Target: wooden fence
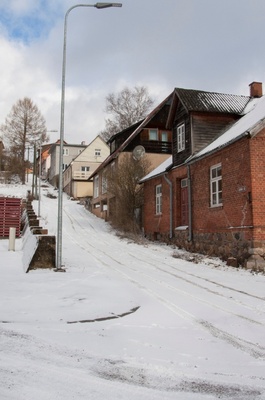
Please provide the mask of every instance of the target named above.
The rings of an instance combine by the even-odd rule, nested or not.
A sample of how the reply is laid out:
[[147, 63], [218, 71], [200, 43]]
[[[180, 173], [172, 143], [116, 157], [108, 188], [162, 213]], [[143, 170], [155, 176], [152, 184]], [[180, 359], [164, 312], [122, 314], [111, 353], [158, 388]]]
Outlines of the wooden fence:
[[16, 228], [16, 237], [20, 237], [21, 215], [21, 208], [22, 200], [19, 198], [0, 197], [0, 237], [9, 237], [9, 228], [12, 227]]

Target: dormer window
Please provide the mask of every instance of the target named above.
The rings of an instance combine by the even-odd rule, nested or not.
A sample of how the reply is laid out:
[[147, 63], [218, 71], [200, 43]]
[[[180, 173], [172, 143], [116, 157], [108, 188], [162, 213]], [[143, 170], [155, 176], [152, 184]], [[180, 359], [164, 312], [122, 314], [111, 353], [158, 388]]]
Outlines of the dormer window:
[[185, 126], [186, 125], [182, 124], [177, 127], [177, 151], [180, 152], [184, 150], [185, 148]]
[[158, 130], [156, 129], [149, 129], [149, 140], [157, 141], [158, 139]]

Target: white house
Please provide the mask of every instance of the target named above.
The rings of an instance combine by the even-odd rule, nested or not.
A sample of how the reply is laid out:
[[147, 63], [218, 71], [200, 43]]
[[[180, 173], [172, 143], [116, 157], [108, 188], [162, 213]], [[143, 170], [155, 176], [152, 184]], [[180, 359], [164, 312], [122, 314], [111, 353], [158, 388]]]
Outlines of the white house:
[[98, 136], [70, 162], [66, 168], [63, 173], [63, 190], [70, 196], [76, 199], [87, 197], [92, 197], [93, 193], [93, 181], [88, 182], [89, 177], [108, 156], [109, 156], [110, 152], [109, 147], [103, 139], [99, 136]]

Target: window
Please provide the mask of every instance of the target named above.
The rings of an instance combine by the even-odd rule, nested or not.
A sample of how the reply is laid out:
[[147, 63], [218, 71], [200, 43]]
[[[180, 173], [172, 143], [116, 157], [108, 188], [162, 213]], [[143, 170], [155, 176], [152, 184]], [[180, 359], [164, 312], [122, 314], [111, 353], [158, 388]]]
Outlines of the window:
[[211, 203], [211, 207], [221, 206], [222, 204], [222, 169], [221, 164], [217, 164], [219, 165], [212, 166], [210, 170], [210, 187]]
[[67, 148], [63, 148], [63, 155], [68, 156], [69, 154], [69, 149]]
[[180, 205], [181, 217], [181, 226], [188, 226], [189, 224], [189, 210], [188, 191], [188, 180], [189, 179], [185, 178], [181, 180], [181, 189], [180, 193], [181, 199]]
[[161, 141], [163, 142], [167, 142], [168, 140], [168, 132], [163, 131], [161, 134]]
[[90, 167], [88, 166], [81, 166], [81, 171], [84, 172], [88, 172], [90, 169]]
[[95, 154], [96, 158], [97, 156], [101, 156], [101, 149], [95, 149]]
[[101, 186], [102, 194], [105, 194], [107, 191], [107, 180], [106, 173], [103, 172], [102, 175], [102, 184]]
[[115, 146], [115, 141], [114, 139], [112, 143], [111, 141], [110, 148], [111, 153], [114, 152], [116, 147], [115, 148], [116, 144]]
[[157, 141], [158, 139], [158, 133], [157, 129], [149, 129], [149, 140], [153, 140]]
[[94, 179], [93, 190], [94, 188], [94, 198], [97, 198], [99, 195], [99, 176], [97, 175]]
[[157, 185], [156, 188], [156, 214], [161, 214], [162, 212], [162, 185]]
[[67, 168], [67, 164], [64, 164], [63, 162], [62, 167], [62, 168], [64, 172]]
[[177, 127], [177, 151], [180, 152], [184, 150], [185, 148], [185, 126], [186, 125], [182, 124]]
[[181, 188], [184, 188], [188, 186], [188, 180], [189, 179], [185, 178], [181, 180]]

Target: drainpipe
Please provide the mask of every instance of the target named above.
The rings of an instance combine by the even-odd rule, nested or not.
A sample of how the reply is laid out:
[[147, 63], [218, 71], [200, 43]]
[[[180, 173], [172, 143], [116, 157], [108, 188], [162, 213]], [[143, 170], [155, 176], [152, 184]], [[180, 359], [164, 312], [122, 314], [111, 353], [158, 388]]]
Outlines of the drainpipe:
[[191, 241], [192, 241], [193, 237], [192, 226], [192, 195], [191, 178], [190, 169], [190, 165], [187, 166], [188, 184], [188, 204], [189, 210], [188, 208], [189, 220], [189, 231], [188, 240]]
[[170, 237], [171, 240], [173, 236], [173, 208], [172, 189], [172, 182], [168, 179], [166, 175], [163, 175], [164, 179], [165, 179], [169, 186], [170, 192]]

